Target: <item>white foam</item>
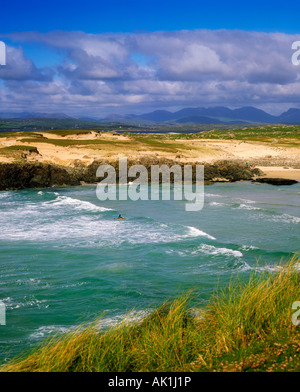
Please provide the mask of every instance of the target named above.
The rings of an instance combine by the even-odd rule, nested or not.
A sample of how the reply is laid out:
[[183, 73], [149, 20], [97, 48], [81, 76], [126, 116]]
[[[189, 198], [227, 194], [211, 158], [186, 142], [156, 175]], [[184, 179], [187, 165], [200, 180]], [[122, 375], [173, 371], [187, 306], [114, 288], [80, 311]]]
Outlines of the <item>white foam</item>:
[[283, 269], [283, 267], [278, 265], [273, 266], [265, 265], [267, 266], [255, 267], [251, 268], [256, 271], [263, 272], [263, 271], [274, 272], [282, 271]]
[[[285, 267], [281, 265], [266, 265], [264, 266], [259, 266], [253, 267], [254, 270], [262, 272], [261, 271], [277, 272], [280, 271], [289, 271], [289, 267]], [[300, 271], [300, 263], [295, 263], [291, 268], [292, 271]]]
[[136, 310], [129, 312], [131, 313], [121, 314], [114, 317], [110, 317], [101, 319], [97, 324], [98, 329], [100, 330], [105, 329], [109, 327], [113, 327], [119, 324], [121, 325], [125, 325], [136, 324], [142, 322], [146, 317], [150, 315], [153, 310], [149, 309], [145, 309], [145, 310], [136, 311]]
[[33, 296], [26, 296], [20, 301], [21, 300], [17, 301], [14, 300], [10, 297], [8, 297], [2, 301], [5, 303], [7, 309], [16, 309], [26, 307], [31, 307], [35, 306], [39, 308], [48, 308], [49, 305], [44, 304], [48, 301], [46, 300], [38, 300]]
[[221, 195], [212, 193], [206, 192], [205, 193], [205, 197], [218, 197], [216, 198], [221, 197], [223, 196]]
[[68, 328], [64, 326], [51, 325], [49, 326], [42, 326], [37, 329], [34, 333], [30, 334], [29, 339], [39, 339], [43, 338], [47, 336], [51, 333], [55, 332], [56, 333], [65, 333], [71, 330], [71, 328]]
[[[132, 244], [169, 243], [187, 240], [194, 237], [202, 236], [214, 240], [214, 237], [194, 227], [190, 227], [177, 224], [167, 224], [145, 220], [141, 221], [132, 219], [125, 220], [121, 222], [115, 219], [110, 219], [106, 216], [100, 215], [71, 214], [67, 215], [53, 208], [53, 203], [47, 202], [48, 209], [44, 207], [42, 214], [41, 211], [32, 219], [33, 213], [29, 214], [27, 207], [26, 225], [20, 223], [25, 217], [20, 214], [13, 214], [7, 221], [5, 231], [0, 232], [0, 239], [6, 240], [47, 241], [47, 242], [54, 241], [56, 247], [82, 247], [121, 246], [124, 242]], [[90, 210], [102, 211], [102, 207], [93, 206], [91, 203], [78, 201], [69, 198], [65, 199], [55, 200], [60, 206], [65, 203], [69, 205]]]
[[241, 272], [245, 272], [247, 271], [252, 270], [252, 268], [247, 262], [243, 261], [243, 266], [242, 264], [239, 268], [238, 266], [238, 270], [243, 271]]
[[10, 194], [6, 191], [0, 191], [0, 199], [5, 198]]
[[195, 237], [200, 236], [204, 236], [213, 240], [216, 240], [216, 238], [210, 235], [203, 231], [191, 226], [188, 226], [189, 232], [189, 236]]
[[224, 206], [225, 204], [224, 203], [216, 202], [210, 202], [209, 205], [212, 206]]
[[227, 248], [218, 248], [214, 246], [206, 244], [202, 244], [198, 249], [200, 251], [206, 254], [213, 255], [224, 255], [238, 257], [243, 257], [243, 255], [240, 251], [234, 250]]
[[292, 215], [286, 214], [280, 214], [282, 215], [272, 216], [267, 219], [276, 222], [282, 222], [296, 224], [300, 223], [300, 217], [290, 216]]
[[292, 216], [288, 214], [284, 214], [280, 216], [284, 219], [282, 220], [285, 220], [290, 223], [296, 223], [296, 224], [300, 222], [300, 217], [298, 217]]
[[238, 208], [240, 209], [251, 210], [261, 210], [260, 208], [252, 206], [253, 205], [244, 204], [240, 204]]
[[170, 249], [168, 250], [164, 253], [172, 255], [174, 254], [178, 255], [182, 257], [184, 257], [188, 255], [188, 252], [186, 251], [182, 251]]
[[57, 206], [70, 206], [74, 209], [79, 210], [83, 210], [95, 212], [100, 211], [100, 212], [107, 211], [111, 210], [111, 209], [95, 205], [87, 201], [80, 200], [76, 199], [66, 196], [59, 196], [53, 201], [49, 202], [45, 202], [45, 203], [50, 204]]
[[[138, 311], [133, 311], [129, 313], [123, 314], [118, 315], [114, 317], [103, 318], [98, 321], [96, 326], [99, 331], [109, 328], [113, 327], [119, 324], [122, 325], [127, 325], [139, 323], [143, 321], [153, 310], [149, 309]], [[49, 325], [45, 326], [42, 326], [36, 329], [37, 330], [29, 335], [29, 340], [42, 339], [46, 337], [52, 333], [57, 333], [61, 334], [71, 332], [77, 330], [78, 326], [74, 325], [68, 327], [61, 325]], [[88, 326], [88, 324], [85, 325]]]
[[255, 204], [257, 202], [252, 200], [240, 198], [237, 198], [235, 199], [243, 203], [251, 204]]
[[241, 248], [241, 250], [247, 251], [259, 249], [259, 248], [256, 247], [252, 245], [242, 245]]

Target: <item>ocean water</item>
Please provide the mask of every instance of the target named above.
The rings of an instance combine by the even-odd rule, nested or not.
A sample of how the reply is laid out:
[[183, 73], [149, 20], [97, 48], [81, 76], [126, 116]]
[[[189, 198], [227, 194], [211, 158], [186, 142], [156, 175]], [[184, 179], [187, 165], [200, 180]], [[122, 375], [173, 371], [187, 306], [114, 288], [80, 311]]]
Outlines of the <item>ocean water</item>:
[[[219, 183], [205, 187], [205, 203], [202, 211], [186, 212], [184, 201], [98, 201], [95, 186], [70, 187], [0, 192], [0, 299], [6, 304], [6, 326], [0, 326], [0, 360], [5, 361], [25, 349], [35, 346], [52, 333], [68, 331], [83, 322], [90, 321], [101, 315], [100, 327], [104, 328], [113, 324], [129, 313], [133, 320], [143, 316], [167, 299], [173, 298], [192, 289], [197, 293], [201, 307], [216, 288], [227, 285], [234, 275], [246, 280], [252, 270], [261, 271], [274, 268], [281, 262], [300, 252], [300, 184], [276, 187], [271, 185], [242, 182], [238, 183]], [[125, 220], [117, 221], [118, 214], [125, 216]]]

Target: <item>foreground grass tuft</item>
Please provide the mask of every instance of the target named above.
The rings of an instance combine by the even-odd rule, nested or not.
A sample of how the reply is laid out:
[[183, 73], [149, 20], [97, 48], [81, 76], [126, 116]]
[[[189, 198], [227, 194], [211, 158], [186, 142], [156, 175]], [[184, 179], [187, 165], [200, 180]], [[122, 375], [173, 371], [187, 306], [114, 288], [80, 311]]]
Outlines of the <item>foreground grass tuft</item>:
[[246, 283], [236, 279], [225, 289], [218, 290], [211, 298], [206, 307], [199, 310], [191, 309], [190, 294], [163, 305], [142, 320], [134, 323], [125, 318], [121, 323], [104, 332], [99, 331], [99, 319], [87, 326], [79, 326], [77, 330], [61, 335], [54, 336], [30, 353], [16, 358], [9, 363], [2, 366], [1, 371], [20, 372], [28, 371], [84, 372], [95, 371], [99, 372], [160, 371], [300, 371], [300, 336], [297, 327], [292, 324], [292, 304], [300, 298], [300, 276], [298, 270], [299, 259], [294, 257], [288, 264], [278, 266], [272, 271], [257, 268]]

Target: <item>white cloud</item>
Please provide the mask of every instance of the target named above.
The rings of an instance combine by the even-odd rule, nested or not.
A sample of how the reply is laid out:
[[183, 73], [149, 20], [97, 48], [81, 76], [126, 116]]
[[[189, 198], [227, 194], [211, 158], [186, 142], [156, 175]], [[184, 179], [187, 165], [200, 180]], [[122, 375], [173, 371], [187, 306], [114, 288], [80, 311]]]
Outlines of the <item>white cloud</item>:
[[[186, 106], [200, 106], [215, 105], [234, 106], [253, 105], [267, 108], [297, 106], [300, 98], [299, 88], [300, 68], [291, 64], [291, 43], [300, 39], [297, 35], [221, 30], [216, 31], [204, 30], [163, 32], [148, 32], [129, 34], [87, 34], [83, 32], [66, 32], [60, 31], [45, 33], [29, 32], [10, 34], [8, 38], [17, 43], [18, 47], [8, 46], [7, 55], [8, 66], [0, 69], [0, 77], [4, 82], [0, 97], [2, 109], [7, 111], [11, 106], [20, 110], [34, 110], [42, 105], [54, 110], [73, 114], [106, 115], [112, 109], [117, 107], [120, 112], [139, 112], [150, 109]], [[55, 66], [41, 69], [35, 66], [34, 61], [25, 56], [21, 47], [23, 42], [42, 44], [63, 55], [64, 60]]]

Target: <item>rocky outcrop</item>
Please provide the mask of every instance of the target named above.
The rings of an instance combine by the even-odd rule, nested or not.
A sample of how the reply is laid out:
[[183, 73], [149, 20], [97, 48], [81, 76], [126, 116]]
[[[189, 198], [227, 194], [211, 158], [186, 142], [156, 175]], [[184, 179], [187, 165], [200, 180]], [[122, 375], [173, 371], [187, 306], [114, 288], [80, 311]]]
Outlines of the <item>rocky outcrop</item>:
[[[102, 161], [94, 161], [91, 165], [87, 166], [80, 161], [76, 161], [73, 167], [65, 167], [51, 164], [39, 163], [0, 163], [0, 190], [47, 187], [66, 185], [79, 185], [83, 183], [96, 183], [102, 179], [96, 177], [97, 168], [101, 165], [108, 164], [112, 165], [115, 169], [117, 178], [119, 173], [119, 160], [112, 161]], [[204, 176], [205, 184], [209, 184], [218, 181], [230, 181], [251, 180], [254, 176], [263, 174], [257, 169], [251, 169], [239, 163], [227, 161], [220, 161], [213, 164], [208, 164], [204, 163]], [[179, 162], [167, 159], [147, 157], [143, 157], [137, 160], [128, 160], [128, 169], [134, 165], [143, 165], [148, 170], [148, 180], [151, 184], [151, 165], [166, 165], [170, 167], [176, 164], [181, 166], [183, 171], [184, 164]], [[196, 164], [191, 164], [193, 168], [193, 180], [196, 180]], [[128, 178], [129, 182], [135, 178]], [[171, 175], [171, 183], [173, 180], [173, 175]]]
[[268, 184], [280, 186], [281, 185], [292, 185], [298, 182], [298, 181], [290, 179], [276, 178], [259, 178], [252, 180], [253, 182], [266, 183]]
[[205, 180], [209, 180], [216, 181], [219, 179], [223, 182], [227, 180], [228, 181], [232, 182], [246, 180], [251, 180], [255, 177], [263, 174], [259, 169], [255, 168], [253, 169], [238, 162], [232, 161], [218, 161], [212, 164], [208, 164], [204, 163], [205, 168], [204, 173]]
[[0, 190], [5, 190], [29, 188], [45, 187], [49, 187], [53, 185], [77, 185], [81, 183], [64, 168], [59, 166], [47, 164], [25, 163], [2, 163], [0, 166]]
[[[256, 176], [264, 174], [258, 169], [251, 169], [240, 163], [229, 161], [218, 161], [213, 164], [199, 163], [204, 165], [204, 179], [207, 184], [214, 182], [231, 182], [245, 180], [251, 180]], [[128, 169], [134, 165], [142, 165], [148, 170], [148, 182], [151, 183], [151, 165], [159, 165], [157, 166], [165, 165], [169, 167], [175, 165], [180, 165], [183, 173], [183, 169], [184, 165], [191, 165], [193, 168], [193, 180], [196, 180], [196, 163], [183, 163], [165, 158], [155, 158], [146, 156], [133, 160], [128, 159]], [[76, 171], [76, 179], [90, 183], [98, 182], [100, 180], [96, 176], [97, 169], [100, 165], [107, 164], [112, 165], [115, 169], [117, 177], [118, 179], [119, 171], [119, 161], [115, 161], [111, 162], [107, 161], [94, 161], [90, 166], [84, 167], [79, 161], [74, 170], [74, 174]], [[171, 173], [171, 183], [173, 179], [173, 175]], [[129, 178], [130, 182], [135, 178]]]

